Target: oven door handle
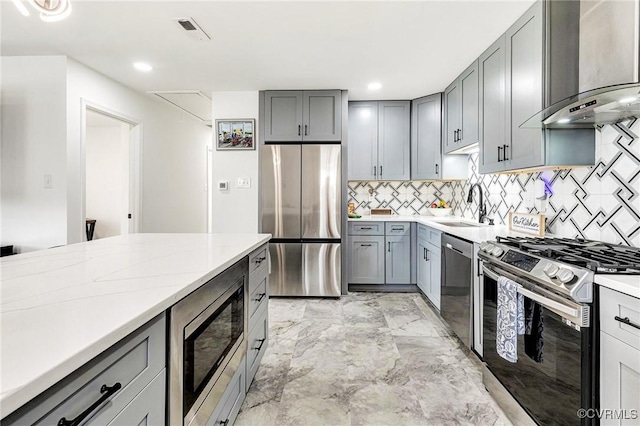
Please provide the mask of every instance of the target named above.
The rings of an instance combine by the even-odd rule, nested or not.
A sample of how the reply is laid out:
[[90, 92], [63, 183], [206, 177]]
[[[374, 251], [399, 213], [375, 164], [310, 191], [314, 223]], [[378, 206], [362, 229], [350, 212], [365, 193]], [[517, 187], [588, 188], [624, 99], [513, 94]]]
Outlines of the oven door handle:
[[[555, 312], [559, 315], [565, 318], [584, 326], [589, 326], [584, 321], [581, 308], [574, 308], [562, 303], [553, 300], [540, 294], [527, 289], [517, 282], [518, 287], [517, 291], [524, 296]], [[497, 282], [501, 275], [514, 281], [517, 279], [514, 275], [501, 270], [497, 272], [489, 268], [483, 263], [482, 269], [483, 274]]]

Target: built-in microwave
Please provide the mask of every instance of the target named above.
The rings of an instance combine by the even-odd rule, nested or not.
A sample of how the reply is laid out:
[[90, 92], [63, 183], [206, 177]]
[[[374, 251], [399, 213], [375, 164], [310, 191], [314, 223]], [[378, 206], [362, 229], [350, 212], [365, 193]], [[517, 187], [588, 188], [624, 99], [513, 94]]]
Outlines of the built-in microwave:
[[223, 393], [239, 365], [246, 350], [245, 338], [246, 334], [245, 290], [248, 279], [248, 262], [247, 257], [232, 266], [183, 299], [171, 308], [170, 315], [171, 344], [170, 348], [169, 407], [169, 423], [173, 425], [197, 425], [206, 423], [218, 404]]

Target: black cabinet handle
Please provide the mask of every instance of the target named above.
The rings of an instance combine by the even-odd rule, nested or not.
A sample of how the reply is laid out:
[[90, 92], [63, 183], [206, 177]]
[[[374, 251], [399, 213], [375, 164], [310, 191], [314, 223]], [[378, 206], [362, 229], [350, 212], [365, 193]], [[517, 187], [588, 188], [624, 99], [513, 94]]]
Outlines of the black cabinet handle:
[[369, 244], [360, 244], [361, 247], [370, 247], [373, 245]]
[[507, 148], [510, 146], [506, 145], [503, 145], [504, 149], [503, 147], [503, 161], [506, 161], [510, 159], [508, 158], [507, 157]]
[[227, 419], [223, 421], [219, 421], [219, 424], [223, 426], [227, 426], [229, 422], [229, 419]]
[[429, 258], [429, 250], [425, 248], [426, 254], [425, 260], [427, 261], [431, 260]]
[[95, 402], [74, 419], [68, 420], [64, 417], [59, 420], [58, 426], [77, 426], [97, 408], [114, 395], [122, 386], [120, 382], [115, 383], [112, 387], [103, 384], [100, 389], [100, 393], [103, 395]]
[[426, 260], [426, 248], [423, 248], [423, 260]]
[[307, 136], [308, 134], [308, 125], [305, 124], [304, 127], [304, 135]]
[[614, 318], [615, 320], [627, 325], [628, 325], [637, 329], [640, 329], [640, 325], [634, 324], [633, 321], [632, 323], [628, 317], [622, 318], [618, 316], [615, 316]]
[[373, 228], [371, 227], [360, 227], [360, 230], [370, 230]]
[[435, 167], [435, 173], [436, 175], [439, 174], [439, 166], [436, 162]]
[[253, 300], [259, 303], [260, 302], [264, 299], [265, 296], [266, 298], [266, 293], [260, 293], [258, 298]]
[[391, 231], [404, 231], [404, 227], [393, 227], [392, 226]]
[[260, 343], [259, 344], [258, 346], [254, 348], [255, 350], [259, 351], [261, 350], [266, 339], [259, 339], [256, 341]]
[[377, 167], [375, 166], [373, 166], [373, 173], [374, 177], [377, 176]]
[[392, 243], [388, 242], [388, 252], [391, 252], [391, 244]]
[[501, 162], [502, 161], [501, 156], [502, 147], [498, 146], [498, 162]]
[[301, 136], [301, 125], [298, 125], [298, 136]]
[[380, 168], [380, 177], [382, 177], [382, 170], [383, 170], [381, 165]]

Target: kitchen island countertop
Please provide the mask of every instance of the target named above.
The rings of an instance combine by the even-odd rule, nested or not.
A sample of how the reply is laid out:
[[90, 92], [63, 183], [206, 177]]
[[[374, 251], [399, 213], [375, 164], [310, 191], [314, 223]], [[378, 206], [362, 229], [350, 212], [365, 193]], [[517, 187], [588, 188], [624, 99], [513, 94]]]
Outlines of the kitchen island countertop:
[[178, 301], [270, 239], [270, 234], [131, 234], [1, 258], [1, 293], [0, 310], [1, 332], [0, 396], [1, 416], [5, 417], [167, 309]]

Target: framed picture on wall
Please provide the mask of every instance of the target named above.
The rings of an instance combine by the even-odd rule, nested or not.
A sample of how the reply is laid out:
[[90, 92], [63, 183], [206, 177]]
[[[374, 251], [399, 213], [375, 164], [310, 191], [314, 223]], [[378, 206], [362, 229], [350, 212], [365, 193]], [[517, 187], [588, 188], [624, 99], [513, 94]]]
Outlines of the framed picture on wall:
[[254, 135], [255, 119], [222, 119], [220, 120], [215, 120], [215, 127], [217, 134], [217, 141], [216, 150], [255, 150]]

